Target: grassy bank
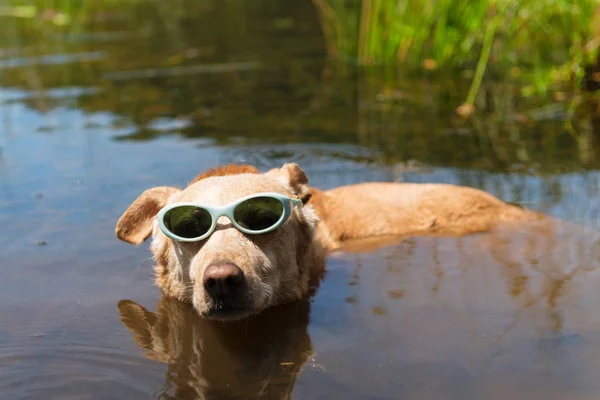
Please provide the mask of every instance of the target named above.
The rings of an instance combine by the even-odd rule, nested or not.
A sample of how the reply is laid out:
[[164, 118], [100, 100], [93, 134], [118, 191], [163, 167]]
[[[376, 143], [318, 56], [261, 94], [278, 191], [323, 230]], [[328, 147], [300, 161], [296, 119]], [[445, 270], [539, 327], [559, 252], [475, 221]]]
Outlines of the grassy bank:
[[[391, 2], [375, 1], [307, 0], [290, 3], [273, 0], [178, 0], [168, 4], [157, 0], [133, 0], [57, 1], [41, 0], [0, 8], [3, 23], [0, 27], [0, 84], [5, 88], [26, 90], [28, 106], [47, 114], [59, 106], [73, 107], [88, 113], [108, 113], [116, 117], [115, 128], [128, 128], [117, 137], [122, 140], [152, 140], [163, 135], [175, 134], [192, 138], [209, 138], [220, 143], [356, 143], [379, 150], [389, 163], [414, 159], [429, 164], [493, 170], [552, 172], [599, 167], [600, 124], [598, 95], [580, 90], [585, 67], [597, 57], [596, 2], [524, 2], [473, 1], [468, 8], [458, 3], [421, 1]], [[600, 64], [585, 75], [587, 88], [600, 88]], [[87, 90], [67, 98], [53, 95], [71, 87]], [[177, 128], [157, 128], [164, 119], [183, 121]], [[466, 102], [462, 109], [469, 119], [456, 114], [457, 107]]]
[[357, 2], [342, 0], [313, 0], [320, 16], [330, 52], [336, 59], [365, 65], [378, 64], [387, 66], [388, 74], [422, 74], [428, 71], [459, 74], [470, 79], [472, 85], [465, 102], [472, 106], [484, 77], [491, 81], [519, 84], [522, 95], [544, 94], [553, 89], [568, 90], [577, 88], [583, 78], [585, 66], [596, 62], [597, 53], [600, 42], [600, 1], [596, 0], [477, 0], [466, 2], [447, 0], [363, 0], [357, 9]]

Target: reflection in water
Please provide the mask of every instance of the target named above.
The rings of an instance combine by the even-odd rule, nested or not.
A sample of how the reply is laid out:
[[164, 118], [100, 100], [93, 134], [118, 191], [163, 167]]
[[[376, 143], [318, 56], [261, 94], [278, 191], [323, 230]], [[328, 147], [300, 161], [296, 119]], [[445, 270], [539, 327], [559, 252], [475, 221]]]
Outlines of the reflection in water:
[[[452, 71], [413, 76], [391, 75], [376, 67], [358, 69], [334, 59], [327, 59], [326, 26], [320, 25], [318, 1], [298, 0], [291, 5], [271, 0], [244, 1], [238, 2], [179, 0], [173, 8], [142, 0], [133, 3], [84, 7], [76, 34], [68, 35], [33, 26], [29, 19], [8, 19], [8, 35], [0, 35], [0, 46], [11, 50], [0, 62], [3, 78], [0, 84], [4, 89], [25, 89], [36, 94], [28, 103], [33, 110], [49, 112], [61, 105], [72, 106], [91, 114], [109, 112], [130, 129], [118, 136], [122, 140], [151, 141], [165, 135], [177, 134], [190, 138], [208, 138], [222, 144], [240, 143], [300, 143], [305, 142], [351, 143], [382, 151], [385, 160], [402, 161], [415, 159], [428, 164], [479, 168], [487, 170], [550, 171], [598, 167], [600, 162], [592, 149], [599, 132], [593, 98], [568, 98], [561, 92], [556, 101], [543, 97], [519, 97], [508, 82], [491, 82], [482, 86], [477, 106], [479, 112], [467, 121], [456, 116], [454, 110], [466, 97], [470, 80]], [[95, 89], [95, 93], [86, 93], [61, 101], [47, 97], [47, 93], [69, 87]], [[161, 118], [185, 119], [190, 124], [166, 131], [152, 127]], [[575, 110], [574, 121], [565, 130], [565, 121]], [[361, 4], [357, 1], [354, 12], [359, 15]]]
[[[332, 398], [481, 399], [525, 398], [530, 399], [590, 399], [600, 391], [595, 372], [600, 370], [600, 354], [594, 350], [600, 339], [600, 319], [594, 316], [599, 303], [588, 294], [597, 286], [596, 274], [600, 234], [573, 224], [537, 222], [524, 227], [507, 224], [490, 233], [459, 238], [433, 237], [355, 241], [331, 257], [329, 275], [312, 303], [311, 339], [308, 334], [309, 302], [302, 302], [275, 308], [246, 321], [227, 323], [202, 320], [190, 306], [162, 297], [155, 314], [128, 299], [118, 303], [122, 321], [149, 358], [168, 364], [168, 373], [159, 398]], [[315, 359], [319, 368], [306, 368], [308, 358]]]
[[201, 319], [191, 307], [176, 300], [162, 297], [154, 314], [132, 301], [124, 300], [119, 303], [121, 321], [134, 336], [136, 343], [145, 350], [146, 357], [169, 364], [166, 380], [158, 399], [220, 399], [224, 398], [265, 399], [283, 399], [290, 398], [297, 374], [311, 353], [311, 343], [307, 330], [309, 319], [309, 303], [305, 301], [271, 309], [245, 321], [223, 323]]
[[[313, 313], [323, 312], [323, 304], [334, 308], [336, 295], [342, 297], [346, 317], [336, 320], [337, 324], [354, 328], [347, 340], [367, 338], [369, 345], [350, 344], [341, 351], [323, 351], [321, 341], [314, 340], [320, 363], [332, 370], [335, 364], [335, 380], [372, 396], [394, 393], [408, 399], [492, 399], [515, 398], [540, 399], [593, 399], [600, 391], [596, 376], [600, 366], [600, 354], [596, 349], [600, 339], [600, 320], [596, 315], [598, 304], [597, 287], [600, 234], [577, 225], [561, 222], [556, 224], [534, 223], [528, 226], [504, 226], [490, 233], [458, 238], [415, 238], [394, 243], [392, 239], [379, 249], [372, 243], [352, 243], [345, 249], [351, 252], [335, 254], [330, 263], [330, 273], [318, 295]], [[385, 388], [363, 382], [352, 384], [352, 369], [344, 366], [357, 356], [368, 365], [386, 365], [374, 374]], [[344, 268], [358, 268], [345, 274], [347, 281], [335, 284], [331, 279], [339, 279]], [[323, 324], [318, 315], [312, 317], [315, 325]], [[401, 388], [392, 389], [393, 382], [400, 382]], [[334, 289], [342, 293], [331, 294]]]
[[[421, 275], [427, 273], [429, 283], [427, 287], [431, 294], [431, 299], [435, 299], [442, 289], [447, 274], [463, 276], [459, 284], [478, 284], [467, 278], [478, 273], [485, 273], [485, 280], [478, 282], [487, 285], [492, 284], [497, 277], [504, 288], [498, 295], [505, 298], [515, 310], [514, 315], [516, 319], [527, 309], [541, 302], [548, 309], [546, 332], [560, 332], [562, 327], [561, 297], [568, 296], [574, 281], [579, 281], [598, 269], [597, 261], [600, 257], [600, 232], [563, 221], [536, 221], [526, 224], [505, 224], [488, 233], [458, 238], [414, 238], [410, 239], [394, 238], [372, 239], [350, 242], [342, 249], [354, 258], [356, 269], [347, 285], [358, 286], [361, 275], [369, 273], [363, 270], [363, 263], [370, 263], [359, 253], [376, 254], [386, 249], [382, 258], [387, 272], [402, 282], [412, 279], [405, 276], [416, 268], [425, 269], [415, 273]], [[403, 286], [386, 291], [390, 299], [403, 299], [408, 289]], [[462, 288], [466, 294], [473, 294], [473, 289]], [[487, 301], [491, 301], [492, 291], [487, 293]], [[497, 299], [493, 301], [496, 306], [502, 302]], [[354, 297], [349, 303], [357, 303]], [[372, 309], [381, 311], [381, 306]]]
[[[468, 85], [457, 75], [384, 76], [376, 66], [357, 69], [326, 57], [327, 50], [314, 2], [181, 0], [174, 3], [140, 0], [132, 2], [88, 1], [76, 35], [28, 18], [3, 18], [0, 28], [0, 273], [0, 398], [5, 399], [149, 399], [158, 386], [163, 398], [191, 396], [273, 397], [367, 399], [488, 400], [503, 399], [597, 400], [600, 396], [600, 313], [599, 234], [569, 224], [507, 229], [465, 238], [418, 238], [352, 245], [327, 261], [329, 272], [309, 308], [306, 302], [272, 310], [242, 326], [202, 322], [184, 304], [162, 299], [155, 314], [128, 300], [120, 304], [122, 320], [152, 361], [144, 360], [114, 311], [115, 300], [132, 297], [144, 305], [157, 302], [147, 248], [124, 246], [114, 236], [114, 222], [133, 198], [148, 187], [186, 183], [200, 171], [228, 162], [250, 162], [265, 170], [292, 161], [302, 164], [313, 185], [324, 189], [364, 181], [444, 182], [482, 188], [501, 198], [597, 229], [600, 219], [600, 160], [594, 145], [600, 135], [597, 98], [520, 97], [506, 82], [482, 86], [479, 113], [467, 121], [456, 117], [453, 109], [465, 99]], [[575, 100], [575, 135], [564, 128], [571, 100]], [[598, 82], [587, 80], [588, 90], [598, 90]]]

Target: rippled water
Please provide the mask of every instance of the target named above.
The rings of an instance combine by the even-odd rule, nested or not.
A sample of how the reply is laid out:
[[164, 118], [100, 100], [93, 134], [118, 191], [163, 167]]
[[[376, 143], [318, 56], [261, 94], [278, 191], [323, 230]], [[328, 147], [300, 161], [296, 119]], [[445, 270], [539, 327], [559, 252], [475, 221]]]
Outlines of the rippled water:
[[[529, 124], [517, 126], [485, 119], [484, 126], [498, 126], [498, 137], [484, 137], [475, 126], [457, 124], [450, 109], [461, 99], [449, 82], [398, 81], [396, 93], [372, 71], [338, 73], [330, 71], [321, 29], [310, 2], [298, 1], [289, 9], [273, 1], [232, 9], [220, 2], [196, 2], [183, 29], [168, 29], [175, 17], [147, 1], [137, 8], [100, 13], [76, 35], [36, 34], [29, 20], [8, 21], [0, 59], [0, 324], [0, 399], [257, 398], [332, 399], [596, 399], [600, 397], [600, 322], [598, 221], [600, 176], [595, 159], [563, 131], [564, 104], [545, 105], [546, 99], [522, 100], [540, 110]], [[242, 324], [217, 324], [199, 320], [187, 306], [161, 297], [152, 283], [150, 253], [146, 244], [133, 248], [114, 237], [114, 223], [132, 200], [147, 187], [184, 184], [200, 171], [227, 162], [251, 162], [264, 170], [292, 160], [301, 164], [315, 187], [326, 188], [363, 181], [450, 182], [482, 188], [500, 197], [572, 222], [553, 233], [534, 226], [463, 238], [420, 238], [365, 248], [365, 244], [330, 256], [326, 278], [314, 299], [274, 310]], [[594, 138], [596, 126], [592, 120], [587, 132]]]

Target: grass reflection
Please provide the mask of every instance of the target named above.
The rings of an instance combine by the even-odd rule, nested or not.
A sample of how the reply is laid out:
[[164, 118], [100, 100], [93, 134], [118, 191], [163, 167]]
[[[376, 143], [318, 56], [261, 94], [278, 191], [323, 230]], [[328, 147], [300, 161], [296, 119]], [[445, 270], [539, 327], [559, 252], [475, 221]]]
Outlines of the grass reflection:
[[[582, 0], [569, 4], [555, 0], [516, 2], [487, 1], [462, 4], [447, 2], [433, 8], [428, 1], [411, 1], [402, 3], [378, 1], [305, 0], [290, 5], [270, 0], [247, 2], [178, 0], [168, 3], [149, 0], [50, 1], [22, 2], [14, 1], [0, 10], [4, 23], [0, 37], [1, 86], [33, 93], [24, 102], [41, 113], [61, 107], [75, 107], [89, 113], [110, 112], [120, 127], [130, 128], [119, 140], [151, 140], [170, 133], [190, 138], [208, 138], [222, 144], [291, 143], [355, 143], [380, 151], [378, 160], [392, 163], [416, 160], [428, 164], [482, 169], [539, 173], [598, 168], [596, 153], [599, 129], [597, 89], [600, 73], [591, 62], [597, 54], [596, 1]], [[473, 86], [490, 19], [498, 21], [493, 36], [493, 47], [475, 97]], [[58, 89], [83, 89], [67, 97], [52, 96]], [[466, 101], [468, 106], [460, 116], [455, 109]]]

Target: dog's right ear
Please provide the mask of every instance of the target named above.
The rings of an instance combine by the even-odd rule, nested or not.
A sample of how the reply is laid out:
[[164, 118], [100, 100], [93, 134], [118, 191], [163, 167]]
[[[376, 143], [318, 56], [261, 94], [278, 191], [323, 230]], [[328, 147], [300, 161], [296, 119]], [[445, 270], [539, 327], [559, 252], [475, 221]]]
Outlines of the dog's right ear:
[[157, 187], [144, 191], [129, 207], [123, 214], [117, 222], [115, 231], [116, 235], [120, 240], [137, 245], [145, 241], [152, 233], [152, 225], [153, 219], [161, 209], [167, 204], [170, 197], [180, 191], [177, 187]]

